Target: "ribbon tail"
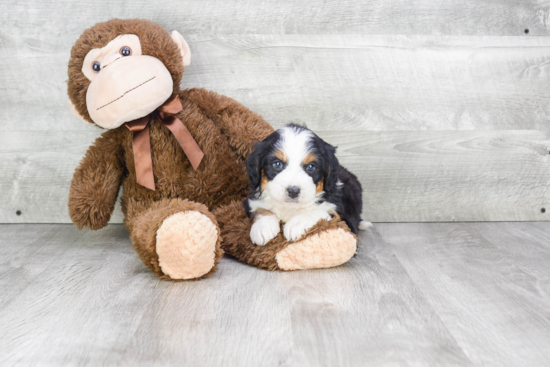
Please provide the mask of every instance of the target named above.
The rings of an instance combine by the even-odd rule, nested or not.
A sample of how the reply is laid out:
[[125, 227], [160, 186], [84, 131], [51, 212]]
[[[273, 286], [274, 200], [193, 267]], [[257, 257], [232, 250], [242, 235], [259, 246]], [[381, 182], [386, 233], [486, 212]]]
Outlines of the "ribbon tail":
[[[134, 161], [137, 183], [151, 190], [155, 191], [155, 186], [151, 153], [150, 134], [149, 124], [146, 124], [142, 130], [133, 130], [129, 125], [128, 127], [133, 133], [133, 145]], [[150, 116], [147, 116], [147, 123]]]
[[182, 148], [184, 152], [188, 158], [192, 166], [195, 171], [197, 170], [204, 156], [204, 154], [196, 142], [187, 128], [180, 119], [174, 116], [170, 116], [163, 119], [163, 122], [172, 133]]

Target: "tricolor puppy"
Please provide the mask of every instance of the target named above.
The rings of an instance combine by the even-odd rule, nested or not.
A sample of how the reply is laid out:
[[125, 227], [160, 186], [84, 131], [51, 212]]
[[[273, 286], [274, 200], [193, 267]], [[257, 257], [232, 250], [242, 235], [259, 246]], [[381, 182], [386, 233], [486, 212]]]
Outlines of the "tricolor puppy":
[[253, 222], [250, 235], [252, 242], [258, 245], [264, 245], [280, 232], [280, 221], [284, 222], [284, 235], [287, 240], [293, 241], [298, 239], [321, 219], [330, 220], [332, 211], [337, 212], [355, 234], [358, 229], [365, 230], [371, 224], [361, 220], [362, 204], [362, 188], [356, 176], [340, 166], [335, 154], [336, 149], [321, 139], [306, 127], [290, 124], [267, 137], [263, 142], [259, 142], [247, 161], [247, 171], [250, 181], [250, 193], [244, 205]]

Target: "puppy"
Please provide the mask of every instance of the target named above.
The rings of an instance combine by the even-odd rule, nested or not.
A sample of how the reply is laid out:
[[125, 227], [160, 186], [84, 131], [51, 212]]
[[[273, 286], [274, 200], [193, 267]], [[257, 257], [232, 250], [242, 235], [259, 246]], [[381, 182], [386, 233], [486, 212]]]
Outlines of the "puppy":
[[263, 142], [257, 144], [255, 149], [247, 160], [247, 171], [250, 181], [250, 193], [244, 204], [245, 209], [253, 222], [250, 235], [253, 243], [263, 246], [280, 232], [280, 221], [284, 221], [283, 234], [288, 241], [296, 241], [321, 219], [331, 220], [331, 212], [337, 212], [355, 234], [358, 230], [366, 230], [371, 224], [362, 220], [360, 216], [362, 211], [362, 188], [356, 176], [344, 168], [340, 166], [335, 154], [336, 148], [328, 144], [306, 127], [290, 124], [267, 137]]

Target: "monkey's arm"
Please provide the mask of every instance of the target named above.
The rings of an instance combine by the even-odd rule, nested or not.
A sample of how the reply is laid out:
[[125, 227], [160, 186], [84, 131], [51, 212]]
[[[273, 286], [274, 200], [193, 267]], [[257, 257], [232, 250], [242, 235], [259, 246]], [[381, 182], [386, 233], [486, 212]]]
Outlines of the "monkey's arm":
[[68, 204], [70, 217], [74, 224], [80, 229], [84, 227], [95, 230], [106, 226], [113, 212], [123, 174], [123, 159], [122, 140], [117, 130], [105, 131], [89, 148], [73, 176], [71, 184]]
[[228, 97], [203, 89], [196, 88], [187, 90], [181, 92], [182, 100], [188, 98], [200, 107], [220, 127], [222, 131], [228, 138], [230, 144], [238, 155], [245, 158], [254, 150], [254, 142], [263, 141], [267, 136], [271, 134], [274, 130], [260, 115], [253, 112], [238, 102]]

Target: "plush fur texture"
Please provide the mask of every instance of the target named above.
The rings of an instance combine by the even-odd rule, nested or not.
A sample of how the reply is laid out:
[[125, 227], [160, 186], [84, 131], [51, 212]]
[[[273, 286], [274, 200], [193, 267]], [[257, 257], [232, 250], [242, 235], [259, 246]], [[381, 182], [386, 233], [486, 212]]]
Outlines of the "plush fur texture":
[[159, 59], [170, 71], [174, 84], [174, 91], [178, 92], [184, 70], [183, 60], [179, 49], [165, 29], [154, 23], [137, 19], [129, 20], [113, 19], [106, 22], [100, 23], [84, 31], [73, 47], [71, 53], [68, 70], [69, 79], [68, 88], [69, 97], [79, 114], [86, 120], [93, 123], [89, 115], [86, 104], [86, 94], [90, 82], [81, 71], [85, 56], [94, 48], [101, 48], [105, 46], [116, 37], [125, 34], [135, 34], [141, 39], [142, 54], [152, 56]]
[[[213, 273], [223, 253], [222, 247], [242, 261], [261, 268], [273, 270], [280, 269], [275, 259], [277, 252], [289, 244], [282, 238], [273, 246], [259, 247], [252, 244], [249, 237], [250, 223], [242, 206], [249, 187], [245, 161], [254, 148], [254, 142], [261, 141], [273, 132], [272, 127], [259, 116], [232, 99], [201, 89], [178, 90], [183, 68], [181, 55], [168, 33], [160, 27], [147, 21], [115, 19], [95, 26], [85, 31], [73, 48], [69, 65], [69, 96], [79, 113], [89, 120], [85, 102], [86, 91], [89, 81], [81, 74], [82, 60], [91, 48], [101, 47], [120, 34], [137, 34], [141, 40], [143, 54], [154, 55], [166, 65], [174, 79], [174, 91], [181, 99], [183, 111], [176, 115], [186, 126], [205, 155], [197, 170], [193, 170], [189, 161], [173, 135], [154, 115], [150, 122], [150, 140], [156, 191], [137, 185], [132, 144], [132, 134], [124, 125], [104, 132], [89, 149], [74, 174], [69, 195], [69, 215], [78, 228], [98, 229], [107, 225], [114, 208], [119, 188], [123, 186], [122, 205], [125, 224], [130, 232], [132, 242], [142, 261], [160, 278], [175, 280], [199, 279]], [[189, 250], [189, 243], [198, 243], [205, 253], [214, 252], [214, 260], [205, 255], [204, 262], [212, 265], [208, 272], [199, 264], [194, 264], [185, 271], [186, 256], [193, 252], [203, 253], [201, 249]], [[208, 219], [211, 223], [202, 235], [192, 223], [183, 223], [178, 227], [172, 218], [192, 218], [178, 213], [197, 213], [200, 220]], [[318, 225], [310, 233], [317, 233], [334, 228], [342, 228], [349, 233], [346, 225], [336, 219]], [[164, 232], [176, 231], [179, 227], [183, 233], [174, 234], [176, 241], [168, 240]], [[210, 240], [201, 241], [213, 236], [213, 227], [217, 232], [217, 239], [213, 250]], [[158, 256], [171, 256], [170, 265]], [[161, 251], [157, 249], [159, 239], [163, 242]], [[170, 231], [158, 231], [164, 226], [170, 227]]]
[[[356, 235], [351, 232], [345, 223], [336, 215], [328, 221], [321, 220], [295, 242], [290, 242], [285, 239], [281, 231], [277, 236], [264, 246], [257, 246], [252, 243], [249, 236], [251, 225], [243, 206], [236, 202], [213, 211], [220, 224], [221, 234], [224, 240], [223, 245], [225, 253], [235, 257], [239, 260], [262, 269], [273, 271], [285, 271], [301, 269], [309, 269], [331, 267], [345, 263], [354, 255], [357, 241]], [[283, 264], [278, 263], [277, 255], [282, 253], [279, 259]], [[324, 242], [330, 239], [330, 243]]]
[[[188, 278], [185, 280], [198, 279], [210, 275], [216, 271], [216, 267], [223, 253], [221, 246], [221, 236], [217, 221], [215, 217], [204, 205], [187, 200], [177, 199], [164, 199], [151, 203], [149, 208], [140, 213], [131, 220], [126, 222], [131, 234], [131, 238], [134, 248], [145, 265], [151, 269], [157, 276], [163, 279], [180, 280], [184, 278], [173, 278], [162, 270], [162, 268], [157, 250], [157, 242], [159, 229], [163, 224], [165, 220], [179, 213], [191, 212], [195, 213], [199, 213], [207, 217], [217, 227], [217, 240], [215, 246], [214, 264], [209, 271], [194, 278]], [[186, 271], [181, 267], [177, 271]], [[171, 261], [177, 261], [176, 258]], [[185, 258], [180, 260], [184, 262]], [[190, 240], [194, 242], [194, 238]]]

